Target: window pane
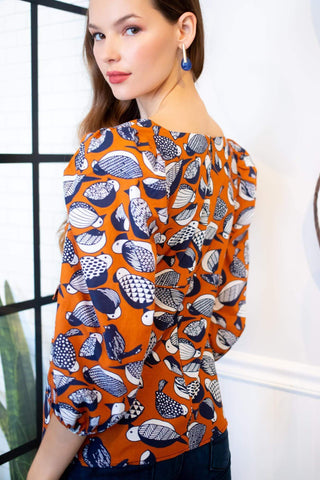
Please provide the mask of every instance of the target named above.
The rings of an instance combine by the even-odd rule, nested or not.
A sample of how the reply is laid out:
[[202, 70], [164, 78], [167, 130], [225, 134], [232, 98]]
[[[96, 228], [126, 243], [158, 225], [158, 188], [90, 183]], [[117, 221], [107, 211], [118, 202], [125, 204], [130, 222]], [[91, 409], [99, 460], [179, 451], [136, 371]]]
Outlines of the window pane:
[[57, 287], [59, 280], [61, 265], [61, 255], [58, 244], [58, 236], [57, 231], [66, 217], [66, 211], [62, 186], [63, 170], [67, 167], [65, 163], [50, 163], [46, 164], [40, 164], [39, 177], [40, 175], [40, 230], [41, 252], [41, 296], [53, 295]]
[[31, 66], [30, 3], [19, 0], [1, 0], [0, 9], [1, 30], [0, 35], [0, 63], [1, 67], [0, 86], [0, 127], [1, 131], [0, 142], [0, 153], [31, 153]]
[[88, 74], [85, 69], [82, 57], [82, 49], [86, 20], [85, 16], [45, 7], [39, 6], [39, 138], [39, 145], [40, 153], [73, 153], [78, 148], [79, 142], [77, 135], [77, 127], [88, 111], [91, 97]]
[[[0, 394], [2, 414], [0, 418], [2, 434], [5, 438], [5, 442], [0, 442], [0, 455], [36, 438], [36, 416], [35, 407], [36, 403], [35, 370], [35, 358], [34, 345], [35, 341], [34, 322], [34, 310], [25, 311], [0, 317], [0, 351], [1, 359], [0, 382]], [[6, 296], [12, 294], [10, 286], [6, 285]], [[1, 298], [2, 303], [6, 302]]]
[[33, 450], [5, 464], [0, 466], [0, 476], [1, 480], [14, 480], [25, 479], [27, 473], [35, 455], [36, 451], [37, 450]]
[[[9, 282], [12, 289], [15, 302], [21, 301], [33, 298], [34, 294], [33, 263], [33, 215], [32, 192], [32, 166], [29, 164], [0, 164], [0, 223], [1, 227], [0, 232], [0, 292], [6, 279]], [[12, 303], [10, 299], [7, 302]]]
[[[0, 465], [0, 476], [1, 480], [11, 480], [10, 476], [9, 465], [7, 462], [6, 464]], [[2, 446], [2, 441], [1, 430], [0, 431], [0, 443]]]

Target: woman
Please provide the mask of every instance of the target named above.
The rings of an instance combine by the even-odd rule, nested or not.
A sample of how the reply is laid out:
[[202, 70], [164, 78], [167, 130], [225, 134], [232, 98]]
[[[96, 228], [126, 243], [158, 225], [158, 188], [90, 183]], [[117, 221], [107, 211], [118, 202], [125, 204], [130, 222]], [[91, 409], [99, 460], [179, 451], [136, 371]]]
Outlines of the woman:
[[230, 349], [245, 328], [244, 307], [248, 268], [248, 229], [255, 202], [256, 170], [247, 152], [234, 141], [226, 139], [217, 123], [209, 116], [194, 84], [202, 71], [204, 52], [202, 17], [198, 0], [181, 1], [135, 0], [90, 0], [85, 50], [93, 80], [94, 96], [92, 109], [82, 124], [82, 142], [65, 171], [65, 194], [68, 213], [60, 287], [57, 294], [58, 306], [45, 405], [45, 434], [28, 476], [28, 480], [91, 478], [126, 479], [231, 479], [227, 424], [223, 413], [215, 362]]

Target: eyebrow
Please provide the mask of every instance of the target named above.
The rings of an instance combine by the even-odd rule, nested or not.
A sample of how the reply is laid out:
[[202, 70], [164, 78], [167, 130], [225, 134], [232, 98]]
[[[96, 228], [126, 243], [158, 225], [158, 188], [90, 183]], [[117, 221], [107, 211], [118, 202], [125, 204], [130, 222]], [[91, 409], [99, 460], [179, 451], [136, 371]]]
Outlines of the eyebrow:
[[[118, 26], [122, 24], [124, 22], [130, 18], [143, 18], [135, 14], [129, 14], [127, 15], [126, 15], [117, 20], [114, 24], [114, 26]], [[91, 28], [98, 29], [100, 28], [95, 25], [90, 23], [88, 24], [88, 28]]]

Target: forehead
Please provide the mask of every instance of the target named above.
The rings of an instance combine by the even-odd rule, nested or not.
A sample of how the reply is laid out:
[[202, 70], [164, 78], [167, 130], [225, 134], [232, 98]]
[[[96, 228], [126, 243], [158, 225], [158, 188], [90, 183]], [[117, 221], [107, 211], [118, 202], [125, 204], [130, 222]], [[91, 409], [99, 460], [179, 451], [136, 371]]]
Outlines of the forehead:
[[99, 20], [104, 22], [113, 23], [122, 17], [133, 15], [144, 17], [157, 14], [154, 8], [152, 0], [90, 0], [88, 12], [90, 21]]

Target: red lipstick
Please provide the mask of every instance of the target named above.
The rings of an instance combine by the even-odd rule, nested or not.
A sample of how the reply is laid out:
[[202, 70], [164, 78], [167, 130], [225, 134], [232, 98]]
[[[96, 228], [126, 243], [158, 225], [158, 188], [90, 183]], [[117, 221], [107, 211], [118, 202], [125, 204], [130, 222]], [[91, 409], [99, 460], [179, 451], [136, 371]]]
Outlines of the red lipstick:
[[115, 84], [121, 83], [125, 81], [130, 75], [130, 72], [129, 74], [124, 72], [116, 71], [110, 71], [112, 72], [107, 72], [107, 75], [109, 78], [110, 83]]

